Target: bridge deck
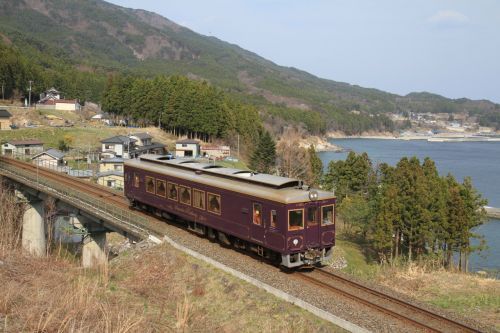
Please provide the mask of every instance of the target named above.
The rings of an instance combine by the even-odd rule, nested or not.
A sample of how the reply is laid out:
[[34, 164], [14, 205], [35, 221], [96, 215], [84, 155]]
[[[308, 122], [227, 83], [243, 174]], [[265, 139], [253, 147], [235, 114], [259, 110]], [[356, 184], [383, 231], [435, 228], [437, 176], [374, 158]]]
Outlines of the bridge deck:
[[158, 234], [154, 232], [156, 223], [152, 222], [146, 215], [129, 209], [127, 201], [123, 194], [92, 183], [71, 177], [49, 169], [42, 168], [32, 164], [10, 158], [0, 157], [0, 175], [23, 184], [28, 187], [39, 191], [63, 201], [76, 208], [80, 209], [102, 221], [106, 225], [116, 231], [124, 232], [140, 239], [148, 238], [150, 234]]

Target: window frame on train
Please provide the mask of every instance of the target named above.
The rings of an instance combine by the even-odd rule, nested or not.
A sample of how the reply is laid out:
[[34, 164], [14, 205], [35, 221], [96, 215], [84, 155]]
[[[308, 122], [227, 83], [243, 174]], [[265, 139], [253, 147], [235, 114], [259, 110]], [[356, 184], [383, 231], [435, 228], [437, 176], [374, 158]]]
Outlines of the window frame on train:
[[[335, 205], [333, 204], [329, 204], [331, 205], [327, 205], [321, 206], [321, 224], [322, 226], [326, 226], [333, 225], [335, 222]], [[324, 209], [331, 207], [332, 209], [331, 221], [330, 221], [327, 223], [325, 223], [324, 214]]]
[[[155, 194], [156, 186], [155, 178], [150, 176], [145, 176], [145, 188], [146, 192], [151, 194]], [[152, 188], [150, 191], [150, 184], [152, 184]]]
[[[192, 203], [193, 207], [194, 207], [201, 210], [206, 210], [206, 193], [205, 191], [194, 188], [192, 190]], [[199, 193], [200, 194], [200, 198], [202, 198], [202, 207], [201, 207], [195, 203], [197, 203], [197, 200], [195, 200], [195, 193]]]
[[[303, 208], [299, 208], [301, 209], [292, 209], [288, 210], [288, 230], [291, 231], [303, 230], [304, 228], [304, 221], [305, 209]], [[297, 212], [300, 211], [301, 213], [301, 225], [299, 226], [291, 226], [290, 224], [291, 218], [291, 213], [296, 212]]]
[[[222, 214], [222, 204], [221, 195], [211, 192], [207, 192], [207, 211], [213, 214], [220, 215]], [[218, 198], [219, 210], [218, 212], [211, 209], [210, 208], [210, 196], [214, 196], [214, 197]]]
[[[173, 201], [178, 202], [179, 194], [178, 188], [178, 184], [171, 182], [167, 182], [167, 197], [168, 199]], [[176, 197], [174, 198], [170, 195], [172, 186], [173, 186], [176, 192]]]

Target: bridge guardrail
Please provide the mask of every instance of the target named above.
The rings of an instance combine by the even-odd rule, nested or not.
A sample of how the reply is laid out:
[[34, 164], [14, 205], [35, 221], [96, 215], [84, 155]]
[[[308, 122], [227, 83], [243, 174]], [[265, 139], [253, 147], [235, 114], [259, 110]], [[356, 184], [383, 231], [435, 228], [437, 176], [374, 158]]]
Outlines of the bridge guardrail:
[[95, 198], [90, 195], [72, 189], [56, 182], [37, 175], [32, 172], [17, 168], [9, 164], [4, 161], [0, 160], [0, 169], [6, 176], [10, 176], [19, 181], [36, 189], [59, 198], [71, 204], [92, 214], [100, 217], [116, 225], [122, 226], [126, 231], [146, 237], [149, 235], [148, 229], [150, 224], [147, 218], [141, 216], [130, 211], [122, 209], [106, 202]]

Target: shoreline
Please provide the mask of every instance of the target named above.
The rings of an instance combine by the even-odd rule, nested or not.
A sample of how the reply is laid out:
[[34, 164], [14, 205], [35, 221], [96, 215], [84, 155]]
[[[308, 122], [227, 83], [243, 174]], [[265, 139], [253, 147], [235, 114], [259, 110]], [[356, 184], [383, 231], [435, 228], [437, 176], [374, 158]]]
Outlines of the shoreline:
[[364, 135], [348, 136], [335, 135], [333, 136], [327, 136], [328, 140], [360, 139], [377, 140], [394, 140], [409, 141], [424, 140], [430, 142], [500, 142], [500, 137], [492, 137], [468, 135], [452, 136], [454, 135], [446, 136], [447, 135], [439, 136], [424, 135], [406, 136], [397, 136], [379, 135], [381, 136], [373, 135]]

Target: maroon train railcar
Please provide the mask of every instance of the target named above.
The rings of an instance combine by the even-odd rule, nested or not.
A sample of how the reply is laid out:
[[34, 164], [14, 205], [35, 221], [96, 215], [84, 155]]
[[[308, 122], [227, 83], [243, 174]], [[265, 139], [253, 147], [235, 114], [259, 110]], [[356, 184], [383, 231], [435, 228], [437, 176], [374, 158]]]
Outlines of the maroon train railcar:
[[152, 209], [157, 213], [177, 216], [189, 222], [190, 228], [228, 242], [230, 238], [236, 246], [248, 245], [262, 255], [272, 253], [279, 255], [283, 266], [292, 267], [317, 264], [330, 258], [335, 242], [335, 197], [333, 193], [319, 190], [314, 190], [302, 185], [299, 180], [200, 163], [194, 160], [178, 159], [169, 160], [166, 156], [152, 155], [143, 155], [139, 159], [127, 160], [125, 164], [125, 194], [133, 206], [145, 209]]

